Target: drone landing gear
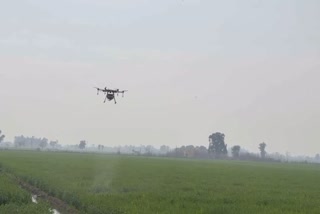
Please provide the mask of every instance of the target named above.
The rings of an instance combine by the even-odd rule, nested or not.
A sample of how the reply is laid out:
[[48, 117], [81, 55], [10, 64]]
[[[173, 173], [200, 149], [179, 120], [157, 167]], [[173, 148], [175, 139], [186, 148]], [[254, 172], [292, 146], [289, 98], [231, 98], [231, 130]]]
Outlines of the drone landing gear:
[[110, 101], [111, 100], [108, 96], [107, 94], [104, 100], [104, 102], [105, 104], [107, 99]]

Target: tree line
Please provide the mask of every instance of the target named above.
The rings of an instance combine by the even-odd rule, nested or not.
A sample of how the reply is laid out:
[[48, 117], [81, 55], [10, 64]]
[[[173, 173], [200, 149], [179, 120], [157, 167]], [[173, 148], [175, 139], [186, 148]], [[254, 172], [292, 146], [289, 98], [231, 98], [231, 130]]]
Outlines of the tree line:
[[[266, 150], [267, 144], [263, 142], [259, 144], [258, 148], [260, 152], [259, 156], [255, 154], [243, 151], [240, 145], [235, 145], [231, 147], [231, 151], [228, 152], [228, 148], [225, 142], [225, 134], [220, 132], [216, 132], [209, 135], [209, 147], [201, 146], [196, 146], [190, 145], [178, 147], [172, 149], [168, 146], [164, 145], [160, 146], [160, 149], [157, 149], [150, 145], [137, 147], [133, 146], [126, 146], [122, 148], [118, 147], [118, 154], [123, 153], [122, 150], [124, 150], [124, 153], [130, 153], [137, 155], [157, 155], [175, 157], [204, 158], [228, 158], [229, 153], [235, 159], [258, 160], [262, 159], [266, 160], [271, 158], [271, 156], [267, 157], [267, 154]], [[50, 141], [46, 138], [28, 137], [22, 136], [15, 136], [13, 144], [15, 148], [27, 148], [42, 149], [46, 148], [51, 149], [58, 149], [58, 147], [62, 149], [62, 146], [58, 144], [58, 141]], [[81, 140], [80, 143], [74, 146], [75, 149], [85, 150], [88, 143], [84, 140]], [[107, 152], [104, 145], [97, 145], [97, 150], [103, 152]], [[5, 136], [0, 129], [0, 143], [4, 141]], [[320, 156], [319, 153], [316, 157], [317, 160], [320, 160]]]
[[14, 146], [20, 148], [42, 148], [42, 149], [50, 146], [50, 147], [54, 148], [58, 145], [58, 141], [50, 141], [46, 138], [38, 138], [33, 136], [31, 137], [26, 137], [22, 135], [20, 136], [15, 136], [14, 139]]
[[[183, 146], [176, 148], [172, 150], [169, 146], [163, 145], [161, 146], [159, 151], [150, 145], [144, 147], [143, 150], [145, 155], [151, 155], [155, 152], [162, 155], [174, 157], [181, 157], [204, 158], [226, 158], [228, 155], [228, 150], [227, 145], [225, 142], [225, 134], [219, 132], [215, 132], [209, 136], [209, 144], [208, 148], [204, 146], [195, 146], [191, 145]], [[20, 136], [15, 136], [14, 141], [14, 146], [17, 148], [35, 148], [40, 149], [49, 148], [56, 148], [58, 145], [58, 141], [50, 141], [46, 138], [26, 137], [22, 135]], [[232, 157], [237, 159], [241, 158], [250, 159], [256, 159], [257, 157], [250, 153], [240, 154], [241, 148], [240, 144], [235, 146], [231, 147], [231, 151]], [[266, 143], [259, 143], [260, 156], [264, 159], [266, 158]], [[86, 147], [87, 143], [85, 140], [81, 140], [79, 144], [75, 146], [83, 151]], [[142, 153], [141, 147], [137, 150], [133, 147], [128, 148], [132, 153], [137, 155], [141, 155]], [[0, 143], [3, 141], [5, 137], [0, 129]], [[98, 150], [103, 152], [104, 146], [102, 145], [98, 145]]]
[[[225, 134], [218, 132], [214, 133], [209, 136], [209, 145], [208, 150], [209, 154], [216, 158], [223, 158], [227, 156], [228, 152], [227, 148], [227, 144], [225, 142]], [[235, 158], [240, 158], [240, 153], [241, 147], [240, 145], [236, 145], [232, 147], [231, 148], [231, 153], [234, 159]], [[260, 154], [261, 158], [265, 159], [267, 154], [266, 149], [267, 143], [263, 142], [259, 144], [259, 146]], [[253, 156], [248, 153], [242, 156], [245, 157], [251, 157], [252, 160]]]

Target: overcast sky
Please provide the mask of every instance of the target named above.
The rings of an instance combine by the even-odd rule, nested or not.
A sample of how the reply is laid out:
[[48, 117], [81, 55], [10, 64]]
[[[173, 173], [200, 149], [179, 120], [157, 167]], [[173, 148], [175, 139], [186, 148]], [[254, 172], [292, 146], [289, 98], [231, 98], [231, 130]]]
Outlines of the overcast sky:
[[[214, 132], [225, 132], [227, 146], [239, 145], [253, 152], [258, 152], [258, 144], [265, 141], [269, 152], [315, 155], [320, 152], [320, 83], [320, 1], [316, 0], [222, 0], [67, 0], [45, 1], [41, 0], [0, 0], [0, 128], [6, 135], [6, 141], [12, 141], [15, 135], [33, 136], [59, 140], [60, 144], [78, 144], [83, 138], [91, 144], [103, 144], [107, 146], [148, 144], [158, 147], [163, 144], [173, 147], [192, 144], [208, 146], [208, 136]], [[96, 95], [95, 86], [125, 89], [129, 90], [125, 97], [117, 97], [118, 105], [111, 102], [103, 103], [104, 95]]]

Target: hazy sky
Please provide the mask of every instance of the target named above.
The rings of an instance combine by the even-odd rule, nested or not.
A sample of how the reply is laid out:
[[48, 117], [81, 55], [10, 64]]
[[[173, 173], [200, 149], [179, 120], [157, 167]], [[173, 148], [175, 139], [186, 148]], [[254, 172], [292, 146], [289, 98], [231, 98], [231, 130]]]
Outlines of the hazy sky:
[[[285, 153], [313, 155], [320, 152], [320, 83], [320, 0], [219, 0], [58, 0], [54, 1], [32, 0], [0, 0], [0, 127], [7, 136], [6, 140], [12, 141], [15, 135], [46, 137], [52, 140], [58, 139], [61, 144], [78, 144], [83, 138], [91, 144], [103, 144], [107, 146], [151, 144], [157, 147], [164, 144], [172, 147], [191, 144], [208, 146], [208, 135], [217, 131], [225, 133], [228, 146], [239, 145], [254, 152], [258, 152], [258, 143], [267, 142], [267, 151]], [[96, 96], [95, 86], [128, 89], [124, 98], [119, 96], [117, 106], [111, 102], [103, 103], [104, 95]]]

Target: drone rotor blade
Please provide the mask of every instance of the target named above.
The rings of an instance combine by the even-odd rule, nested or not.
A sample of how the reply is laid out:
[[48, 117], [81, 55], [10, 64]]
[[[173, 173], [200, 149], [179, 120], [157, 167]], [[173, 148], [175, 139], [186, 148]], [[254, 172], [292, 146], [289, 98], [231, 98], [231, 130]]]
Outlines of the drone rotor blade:
[[99, 93], [99, 88], [95, 87], [93, 87], [97, 89], [97, 96]]

